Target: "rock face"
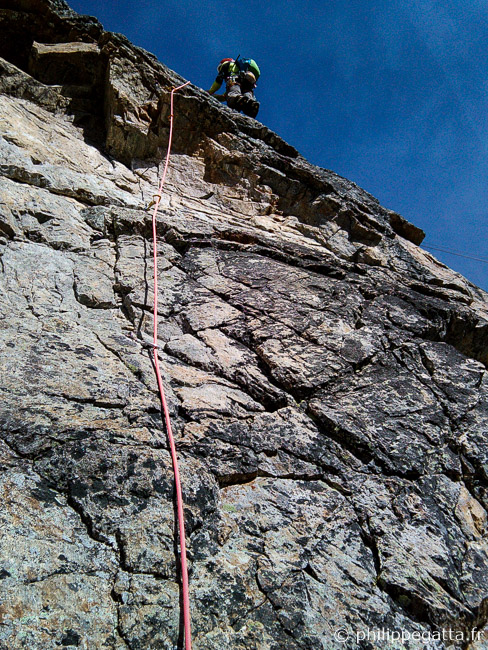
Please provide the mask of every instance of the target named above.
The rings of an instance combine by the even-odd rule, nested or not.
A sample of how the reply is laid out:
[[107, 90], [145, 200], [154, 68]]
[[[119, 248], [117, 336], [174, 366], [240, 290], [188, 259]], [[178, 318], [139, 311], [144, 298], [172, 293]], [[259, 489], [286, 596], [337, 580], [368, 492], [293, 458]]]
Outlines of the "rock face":
[[[311, 165], [266, 126], [235, 113], [192, 85], [176, 96], [174, 151], [159, 215], [159, 319], [160, 355], [180, 458], [187, 526], [194, 649], [487, 648], [482, 631], [488, 619], [488, 442], [488, 295], [417, 247], [424, 234], [349, 181]], [[147, 343], [151, 333], [152, 277], [151, 213], [147, 208], [155, 191], [168, 138], [169, 90], [182, 79], [119, 35], [106, 33], [95, 19], [77, 15], [61, 0], [0, 2], [0, 272], [1, 407], [0, 648], [43, 649], [60, 647], [156, 649], [181, 647], [181, 631], [172, 470]], [[403, 632], [403, 641], [380, 639], [379, 631]]]

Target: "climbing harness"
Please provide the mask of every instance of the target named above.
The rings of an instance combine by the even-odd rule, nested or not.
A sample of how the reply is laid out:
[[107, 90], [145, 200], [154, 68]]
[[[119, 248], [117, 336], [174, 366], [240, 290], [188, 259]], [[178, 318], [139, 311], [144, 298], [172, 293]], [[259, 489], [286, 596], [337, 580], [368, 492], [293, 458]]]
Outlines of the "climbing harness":
[[189, 81], [171, 90], [170, 125], [169, 138], [165, 164], [158, 191], [153, 197], [154, 201], [154, 207], [152, 219], [153, 242], [154, 281], [153, 344], [154, 364], [167, 433], [174, 471], [180, 544], [180, 562], [182, 586], [185, 644], [185, 650], [191, 650], [191, 627], [187, 563], [182, 492], [175, 444], [171, 426], [171, 422], [159, 365], [157, 332], [158, 326], [157, 316], [158, 312], [158, 284], [157, 261], [157, 229], [156, 224], [159, 205], [162, 197], [162, 189], [164, 185], [170, 157], [173, 129], [173, 94], [190, 83]]

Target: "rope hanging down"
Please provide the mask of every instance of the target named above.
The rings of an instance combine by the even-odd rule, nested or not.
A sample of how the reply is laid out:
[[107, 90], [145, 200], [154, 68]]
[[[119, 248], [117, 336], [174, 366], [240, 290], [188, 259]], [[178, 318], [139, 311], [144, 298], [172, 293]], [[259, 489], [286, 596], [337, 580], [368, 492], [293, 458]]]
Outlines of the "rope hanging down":
[[182, 494], [176, 450], [169, 413], [159, 366], [157, 336], [158, 322], [157, 318], [158, 310], [157, 234], [156, 226], [158, 209], [169, 163], [172, 142], [173, 126], [173, 94], [190, 83], [189, 81], [171, 90], [169, 138], [165, 164], [158, 191], [154, 196], [155, 202], [152, 219], [153, 235], [154, 290], [153, 348], [155, 369], [165, 421], [168, 439], [171, 453], [174, 472], [177, 504], [178, 523], [180, 543], [180, 555], [182, 583], [185, 642], [185, 650], [191, 650], [191, 628], [189, 594], [187, 560], [186, 553], [185, 530]]

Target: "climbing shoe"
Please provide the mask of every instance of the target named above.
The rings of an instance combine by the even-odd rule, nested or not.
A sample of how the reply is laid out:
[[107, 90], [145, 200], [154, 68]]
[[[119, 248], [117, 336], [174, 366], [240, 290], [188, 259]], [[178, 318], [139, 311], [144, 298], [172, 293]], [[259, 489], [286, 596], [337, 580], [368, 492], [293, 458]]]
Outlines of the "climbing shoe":
[[241, 109], [244, 113], [250, 117], [255, 118], [257, 115], [260, 107], [260, 103], [258, 101], [254, 100], [247, 100], [243, 105]]
[[236, 99], [234, 103], [233, 108], [239, 112], [239, 111], [244, 110], [244, 107], [247, 101], [247, 98], [241, 95]]

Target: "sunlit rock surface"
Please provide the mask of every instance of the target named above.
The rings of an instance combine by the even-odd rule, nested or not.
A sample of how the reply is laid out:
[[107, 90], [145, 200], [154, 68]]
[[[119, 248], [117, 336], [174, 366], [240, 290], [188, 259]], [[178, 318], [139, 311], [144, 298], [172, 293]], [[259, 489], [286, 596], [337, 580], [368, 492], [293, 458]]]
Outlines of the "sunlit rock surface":
[[[311, 165], [277, 135], [258, 122], [236, 114], [193, 85], [176, 94], [174, 151], [158, 220], [159, 323], [160, 357], [180, 457], [187, 527], [194, 646], [195, 650], [385, 648], [385, 641], [357, 641], [356, 633], [383, 629], [427, 636], [444, 628], [466, 639], [486, 625], [488, 588], [487, 494], [488, 462], [488, 295], [417, 247], [424, 234], [348, 180]], [[148, 347], [152, 330], [152, 252], [150, 203], [156, 190], [168, 137], [170, 89], [182, 80], [151, 55], [103, 29], [95, 19], [76, 15], [63, 1], [0, 1], [0, 374], [0, 493], [0, 648], [176, 648], [181, 637], [172, 471]], [[462, 641], [406, 640], [399, 648], [466, 648]], [[488, 646], [482, 638], [468, 647], [479, 650]]]

